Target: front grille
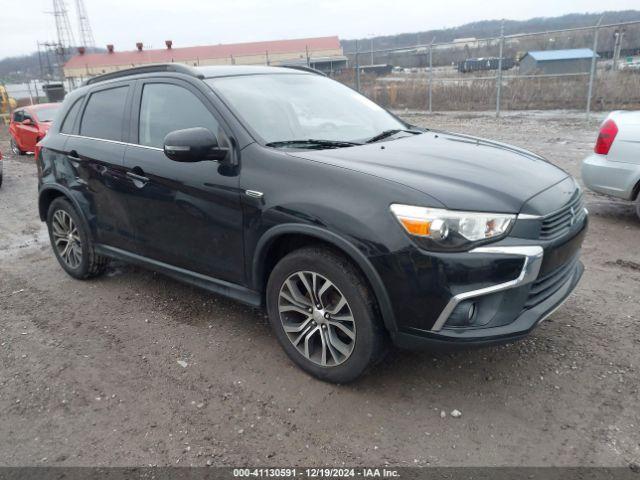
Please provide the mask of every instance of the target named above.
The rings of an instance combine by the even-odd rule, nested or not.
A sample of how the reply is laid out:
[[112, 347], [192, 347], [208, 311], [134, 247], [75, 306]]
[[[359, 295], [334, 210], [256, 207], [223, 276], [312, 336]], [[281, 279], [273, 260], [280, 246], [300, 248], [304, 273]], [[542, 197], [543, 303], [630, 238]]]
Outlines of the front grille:
[[533, 283], [527, 300], [524, 306], [525, 309], [533, 307], [546, 300], [558, 290], [570, 277], [574, 271], [576, 265], [579, 260], [579, 254], [576, 254], [571, 260], [544, 276], [539, 278]]
[[584, 204], [582, 192], [578, 190], [570, 202], [559, 210], [544, 217], [541, 228], [540, 235], [540, 239], [545, 240], [552, 240], [560, 237], [570, 230], [573, 225], [580, 223], [584, 220], [585, 214]]

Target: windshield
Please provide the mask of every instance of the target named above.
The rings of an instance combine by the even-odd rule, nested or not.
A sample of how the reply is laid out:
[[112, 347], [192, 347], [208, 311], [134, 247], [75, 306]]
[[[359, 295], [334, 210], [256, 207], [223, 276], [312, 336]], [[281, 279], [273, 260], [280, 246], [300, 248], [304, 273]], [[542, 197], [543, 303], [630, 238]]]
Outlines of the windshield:
[[295, 140], [321, 139], [325, 141], [360, 142], [387, 130], [407, 128], [406, 126], [372, 101], [343, 85], [320, 75], [282, 74], [270, 74], [214, 78], [206, 80], [266, 143], [289, 142]]
[[59, 110], [59, 105], [57, 106], [39, 108], [35, 110], [35, 114], [37, 118], [40, 122], [52, 122], [55, 118]]

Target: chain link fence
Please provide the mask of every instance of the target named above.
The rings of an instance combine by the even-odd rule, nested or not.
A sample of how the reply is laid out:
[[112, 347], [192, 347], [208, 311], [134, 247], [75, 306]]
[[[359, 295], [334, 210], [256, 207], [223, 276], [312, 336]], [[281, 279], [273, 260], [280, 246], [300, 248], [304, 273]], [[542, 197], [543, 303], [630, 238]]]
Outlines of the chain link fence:
[[431, 43], [399, 48], [373, 50], [373, 42], [357, 43], [355, 52], [346, 52], [350, 67], [333, 76], [388, 108], [427, 111], [495, 111], [496, 117], [506, 110], [539, 110], [560, 109], [583, 110], [588, 118], [592, 110], [640, 109], [640, 21], [612, 24], [599, 24], [587, 27], [510, 35], [499, 34], [495, 37], [479, 39], [471, 38], [438, 44], [435, 37]]

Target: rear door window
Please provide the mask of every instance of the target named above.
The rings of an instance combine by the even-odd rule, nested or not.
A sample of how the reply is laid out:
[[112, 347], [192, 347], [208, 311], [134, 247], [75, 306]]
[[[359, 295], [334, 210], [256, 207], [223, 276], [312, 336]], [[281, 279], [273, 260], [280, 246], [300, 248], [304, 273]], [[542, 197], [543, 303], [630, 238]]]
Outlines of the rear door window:
[[89, 98], [82, 117], [80, 131], [80, 135], [95, 138], [120, 141], [122, 137], [123, 125], [125, 117], [125, 108], [129, 86], [128, 85], [93, 92]]

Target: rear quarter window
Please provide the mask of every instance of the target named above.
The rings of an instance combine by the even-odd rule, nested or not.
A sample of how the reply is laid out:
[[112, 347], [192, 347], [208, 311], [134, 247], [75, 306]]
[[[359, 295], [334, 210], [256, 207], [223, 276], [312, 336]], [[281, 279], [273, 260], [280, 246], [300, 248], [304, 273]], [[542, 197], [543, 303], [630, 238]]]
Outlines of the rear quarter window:
[[81, 106], [83, 101], [84, 97], [80, 97], [82, 98], [77, 99], [69, 109], [65, 117], [60, 128], [60, 133], [73, 133], [73, 128]]
[[90, 95], [82, 117], [80, 131], [80, 135], [90, 137], [109, 140], [121, 140], [125, 113], [125, 107], [129, 86], [121, 86], [95, 92]]

